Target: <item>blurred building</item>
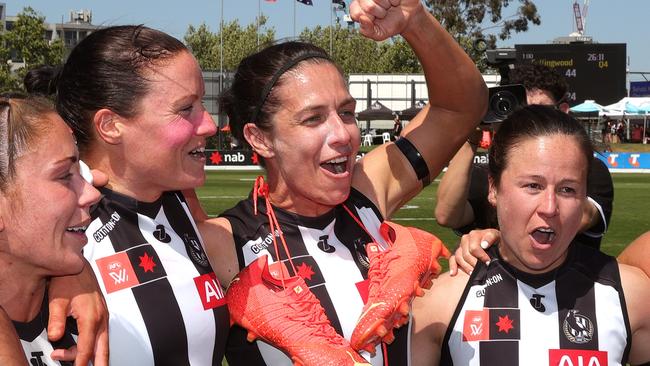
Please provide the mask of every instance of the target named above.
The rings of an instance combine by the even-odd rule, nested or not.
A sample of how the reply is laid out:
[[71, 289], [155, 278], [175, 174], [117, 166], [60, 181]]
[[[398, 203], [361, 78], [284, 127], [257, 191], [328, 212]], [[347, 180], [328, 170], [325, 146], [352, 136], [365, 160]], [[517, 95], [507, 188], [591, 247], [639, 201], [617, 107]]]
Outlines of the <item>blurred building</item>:
[[[51, 42], [60, 39], [62, 40], [67, 52], [68, 52], [78, 43], [88, 35], [94, 31], [103, 27], [92, 24], [92, 12], [89, 10], [80, 10], [78, 11], [70, 11], [67, 21], [62, 16], [61, 23], [44, 23], [44, 38]], [[0, 32], [10, 31], [19, 17], [6, 14], [6, 3], [0, 1]], [[17, 52], [12, 51], [10, 55], [13, 69], [18, 68], [23, 66], [22, 58]]]

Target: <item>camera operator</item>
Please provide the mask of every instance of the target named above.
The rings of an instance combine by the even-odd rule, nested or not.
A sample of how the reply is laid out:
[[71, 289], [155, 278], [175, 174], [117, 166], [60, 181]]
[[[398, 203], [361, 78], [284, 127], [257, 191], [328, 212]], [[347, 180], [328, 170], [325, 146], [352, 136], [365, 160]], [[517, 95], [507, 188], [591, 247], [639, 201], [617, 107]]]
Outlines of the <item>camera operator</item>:
[[[478, 145], [478, 136], [481, 131], [476, 131], [460, 149], [450, 162], [438, 188], [435, 215], [438, 224], [454, 229], [459, 236], [475, 229], [498, 228], [495, 211], [488, 201], [488, 183], [487, 164], [472, 164]], [[607, 229], [612, 210], [613, 190], [611, 175], [602, 161], [595, 157], [588, 174], [587, 203], [584, 208], [582, 222], [576, 240], [591, 247], [599, 248], [602, 237]], [[568, 114], [569, 106], [563, 99], [566, 94], [568, 86], [565, 80], [553, 70], [542, 65], [520, 64], [510, 71], [508, 83], [521, 84], [526, 88], [526, 100], [528, 104], [552, 105]], [[457, 253], [456, 258], [457, 264], [465, 271], [470, 271], [475, 260], [465, 261], [461, 253]], [[497, 122], [489, 118], [496, 108], [503, 107], [503, 103], [490, 101], [490, 109], [486, 119], [490, 122]], [[498, 123], [482, 123], [480, 128], [487, 129], [498, 128]], [[455, 267], [452, 263], [450, 269], [455, 273]]]

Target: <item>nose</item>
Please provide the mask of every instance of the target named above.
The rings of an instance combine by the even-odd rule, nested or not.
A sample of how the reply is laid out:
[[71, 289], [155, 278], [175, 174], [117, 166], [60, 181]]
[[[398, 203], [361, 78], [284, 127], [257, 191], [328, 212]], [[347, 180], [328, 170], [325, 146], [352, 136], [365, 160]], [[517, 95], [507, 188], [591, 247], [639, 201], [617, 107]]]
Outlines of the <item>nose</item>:
[[80, 177], [81, 182], [80, 186], [80, 190], [78, 198], [78, 204], [80, 208], [86, 209], [95, 204], [100, 200], [100, 192], [94, 187], [84, 179]]
[[[331, 118], [331, 123], [329, 123], [329, 127], [328, 142], [332, 145], [342, 145], [349, 144], [352, 138], [352, 134], [349, 127], [350, 125], [345, 123], [337, 113], [334, 113], [334, 117]], [[351, 125], [356, 129], [356, 125]]]
[[207, 110], [203, 109], [203, 112], [201, 118], [196, 127], [196, 135], [201, 136], [209, 137], [215, 135], [217, 131], [217, 127], [213, 119]]
[[543, 216], [550, 217], [555, 216], [558, 212], [558, 205], [557, 196], [553, 189], [548, 189], [542, 194], [541, 201], [538, 206], [538, 213]]

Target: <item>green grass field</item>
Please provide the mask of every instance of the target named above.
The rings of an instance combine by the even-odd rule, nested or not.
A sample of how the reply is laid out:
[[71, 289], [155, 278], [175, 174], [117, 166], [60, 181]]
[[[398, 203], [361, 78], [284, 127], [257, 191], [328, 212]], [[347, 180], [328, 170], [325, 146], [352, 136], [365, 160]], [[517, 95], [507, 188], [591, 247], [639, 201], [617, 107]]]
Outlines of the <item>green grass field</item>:
[[[610, 227], [603, 241], [602, 250], [611, 255], [616, 255], [621, 252], [626, 245], [643, 232], [650, 230], [650, 175], [640, 174], [619, 173], [613, 175], [615, 191], [614, 208]], [[248, 195], [252, 187], [255, 178], [261, 171], [234, 172], [230, 171], [208, 171], [206, 185], [197, 192], [208, 214], [215, 216]], [[438, 182], [437, 180], [402, 208], [395, 216], [393, 220], [402, 224], [415, 226], [433, 233], [443, 240], [449, 248], [454, 248], [459, 238], [450, 230], [439, 226], [432, 215], [436, 202], [435, 194]]]

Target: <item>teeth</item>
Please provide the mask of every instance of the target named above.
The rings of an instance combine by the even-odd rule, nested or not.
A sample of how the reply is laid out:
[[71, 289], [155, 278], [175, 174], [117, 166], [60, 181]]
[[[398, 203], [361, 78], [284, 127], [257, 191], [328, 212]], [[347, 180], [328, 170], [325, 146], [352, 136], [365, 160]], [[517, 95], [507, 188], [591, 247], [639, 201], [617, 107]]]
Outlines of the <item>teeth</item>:
[[348, 158], [346, 157], [341, 157], [326, 161], [326, 163], [333, 164], [337, 164], [347, 162]]
[[70, 227], [66, 229], [66, 231], [78, 233], [80, 232], [81, 233], [85, 232], [87, 228], [87, 226], [78, 226], [74, 227]]
[[549, 228], [538, 228], [537, 230], [541, 232], [548, 233], [553, 233], [554, 231], [553, 229]]
[[199, 148], [198, 148], [191, 151], [190, 154], [201, 154], [205, 152], [205, 148], [203, 147]]

